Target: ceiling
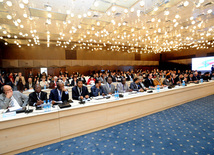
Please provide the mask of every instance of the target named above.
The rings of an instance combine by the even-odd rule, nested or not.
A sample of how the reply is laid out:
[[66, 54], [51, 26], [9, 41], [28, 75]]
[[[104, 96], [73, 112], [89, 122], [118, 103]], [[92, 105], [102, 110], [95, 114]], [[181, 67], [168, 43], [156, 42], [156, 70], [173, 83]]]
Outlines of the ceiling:
[[125, 0], [0, 0], [0, 39], [4, 40], [6, 45], [15, 44], [21, 48], [23, 46], [39, 46], [42, 44], [47, 44], [47, 47], [54, 46], [60, 46], [63, 48], [68, 48], [72, 50], [76, 48], [85, 49], [92, 51], [97, 50], [101, 50], [122, 51], [130, 53], [134, 52], [139, 53], [148, 53], [152, 52], [157, 53], [182, 50], [193, 48], [197, 49], [204, 48], [214, 48], [214, 0]]

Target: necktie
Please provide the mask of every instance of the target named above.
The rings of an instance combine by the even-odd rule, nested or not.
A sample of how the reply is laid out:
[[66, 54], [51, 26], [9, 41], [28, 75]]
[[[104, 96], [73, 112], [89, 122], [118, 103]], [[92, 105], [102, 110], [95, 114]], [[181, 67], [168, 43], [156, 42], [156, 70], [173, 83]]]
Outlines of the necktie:
[[61, 101], [61, 91], [59, 91], [59, 101]]

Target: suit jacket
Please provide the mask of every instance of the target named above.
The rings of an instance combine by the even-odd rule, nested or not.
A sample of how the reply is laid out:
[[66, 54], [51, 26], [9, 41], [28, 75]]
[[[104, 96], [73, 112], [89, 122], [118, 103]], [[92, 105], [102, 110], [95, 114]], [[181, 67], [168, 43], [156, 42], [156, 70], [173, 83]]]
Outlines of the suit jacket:
[[[31, 106], [35, 105], [33, 104], [36, 103], [38, 99], [36, 93], [37, 92], [33, 92], [29, 94], [29, 105]], [[45, 100], [46, 102], [47, 98], [47, 93], [42, 91], [41, 90], [40, 100], [44, 101]]]
[[163, 85], [172, 86], [174, 84], [172, 82], [167, 79], [164, 79], [163, 84]]
[[117, 89], [119, 93], [124, 93], [124, 91], [127, 92], [129, 92], [130, 88], [129, 88], [127, 83], [126, 82], [124, 86], [122, 83], [118, 83], [117, 85]]
[[154, 87], [155, 86], [152, 79], [151, 78], [151, 83], [150, 80], [147, 78], [144, 83], [145, 87], [149, 88], [147, 87], [152, 86]]
[[[59, 95], [56, 87], [55, 89], [51, 90], [49, 97], [49, 100], [53, 101], [51, 100], [57, 101], [61, 101], [59, 99]], [[62, 102], [67, 101], [68, 101], [69, 97], [69, 94], [64, 91], [63, 90], [61, 100]]]
[[[73, 81], [72, 79], [70, 87], [71, 86], [75, 86], [74, 79]], [[76, 80], [76, 84], [77, 86], [77, 82]]]
[[[13, 96], [20, 106], [23, 107], [27, 105], [28, 101], [28, 96], [21, 93], [22, 92], [17, 91], [13, 91]], [[3, 92], [0, 96], [0, 109], [6, 109], [10, 106], [11, 98], [10, 99], [6, 98], [5, 94]]]
[[[22, 81], [23, 86], [24, 85], [26, 84], [25, 79], [23, 76], [20, 77]], [[18, 75], [15, 79], [15, 84], [16, 86], [19, 80], [19, 76]]]
[[139, 89], [147, 90], [144, 88], [146, 88], [144, 84], [140, 82], [138, 84]]
[[[29, 89], [29, 83], [26, 83], [25, 88]], [[32, 84], [33, 89], [35, 85], [33, 81]]]
[[111, 89], [109, 88], [109, 84], [108, 83], [104, 85], [103, 86], [103, 87], [105, 91], [108, 95], [110, 93], [114, 94], [115, 92], [115, 87], [112, 83], [111, 85]]
[[79, 99], [80, 96], [86, 97], [84, 96], [89, 95], [88, 88], [84, 86], [82, 86], [82, 91], [80, 95], [79, 92], [77, 86], [74, 86], [72, 89], [72, 99], [76, 100], [80, 100]]
[[84, 76], [83, 78], [81, 77], [77, 80], [82, 80], [84, 85], [85, 83], [86, 85], [86, 80]]
[[137, 84], [134, 82], [133, 81], [130, 85], [130, 89], [132, 89], [134, 91], [138, 91], [139, 89], [138, 84]]
[[101, 96], [104, 92], [105, 96], [107, 94], [101, 85], [98, 90], [95, 85], [91, 87], [91, 95], [97, 97], [95, 96], [99, 96], [98, 92], [100, 92], [100, 94]]

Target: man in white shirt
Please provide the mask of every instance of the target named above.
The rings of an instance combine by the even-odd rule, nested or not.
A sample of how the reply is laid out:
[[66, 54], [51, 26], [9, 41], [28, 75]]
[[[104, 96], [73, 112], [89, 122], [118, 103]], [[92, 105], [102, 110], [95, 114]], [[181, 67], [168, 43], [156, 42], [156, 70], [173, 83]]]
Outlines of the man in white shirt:
[[27, 96], [23, 94], [18, 91], [12, 91], [12, 90], [11, 86], [7, 85], [3, 86], [2, 89], [3, 93], [0, 96], [0, 109], [8, 109], [12, 111], [13, 110], [19, 109], [26, 106], [28, 102], [28, 96]]

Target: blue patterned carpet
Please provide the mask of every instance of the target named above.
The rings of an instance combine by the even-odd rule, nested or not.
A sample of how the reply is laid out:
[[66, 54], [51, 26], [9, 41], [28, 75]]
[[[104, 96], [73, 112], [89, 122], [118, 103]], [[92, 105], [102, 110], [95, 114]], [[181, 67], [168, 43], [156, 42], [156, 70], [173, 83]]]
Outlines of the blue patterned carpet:
[[181, 155], [185, 154], [188, 155], [196, 154], [203, 155], [214, 154], [214, 95], [212, 95], [207, 97], [200, 99], [154, 114], [138, 119], [118, 125], [102, 130], [78, 137], [53, 144], [25, 152], [21, 153], [20, 155], [36, 154], [47, 155], [57, 155], [61, 154], [78, 155], [98, 155], [102, 154], [113, 155], [138, 155], [142, 154], [151, 155]]

